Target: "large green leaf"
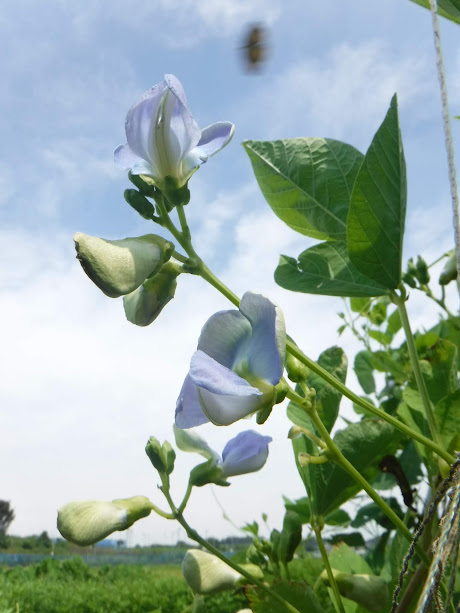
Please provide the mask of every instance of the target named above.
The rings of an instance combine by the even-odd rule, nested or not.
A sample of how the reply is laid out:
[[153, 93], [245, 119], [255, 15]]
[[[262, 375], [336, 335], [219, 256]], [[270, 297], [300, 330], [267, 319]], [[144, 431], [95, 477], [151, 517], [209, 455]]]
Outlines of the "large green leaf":
[[362, 154], [352, 146], [338, 141], [322, 138], [295, 138], [275, 141], [247, 141], [243, 142], [252, 164], [255, 175], [264, 196], [276, 215], [290, 227], [300, 233], [314, 238], [344, 240], [346, 236], [346, 222], [352, 188], [363, 158]]
[[390, 289], [396, 288], [400, 282], [402, 249], [404, 230], [407, 189], [405, 164], [398, 119], [396, 94], [392, 100], [389, 110], [382, 124], [376, 133], [364, 159], [353, 189], [347, 223], [347, 241], [350, 260], [363, 274]]
[[456, 317], [452, 317], [445, 320], [441, 320], [431, 331], [441, 338], [447, 339], [456, 345], [458, 352], [457, 359], [458, 357], [458, 368], [460, 371], [460, 318]]
[[[312, 507], [313, 514], [325, 517], [359, 492], [362, 487], [337, 464], [330, 462], [323, 464], [309, 464], [303, 467], [298, 464], [298, 452], [312, 453], [313, 445], [305, 436], [301, 436], [293, 440], [293, 445], [299, 472], [305, 485]], [[364, 477], [369, 481], [373, 480], [379, 472], [378, 466], [383, 456], [394, 452], [399, 442], [399, 438], [393, 427], [383, 421], [374, 419], [365, 419], [360, 422], [351, 424], [345, 429], [336, 434], [334, 441], [343, 454]]]
[[[460, 0], [438, 0], [437, 4], [438, 6], [438, 14], [460, 25]], [[429, 0], [411, 0], [415, 3], [428, 9], [430, 9], [430, 4]]]
[[346, 243], [342, 241], [321, 243], [304, 251], [299, 255], [298, 260], [289, 256], [281, 255], [274, 277], [277, 284], [286, 289], [298, 292], [331, 296], [354, 297], [381, 296], [386, 292], [385, 287], [377, 283], [360, 273], [350, 261], [348, 256]]

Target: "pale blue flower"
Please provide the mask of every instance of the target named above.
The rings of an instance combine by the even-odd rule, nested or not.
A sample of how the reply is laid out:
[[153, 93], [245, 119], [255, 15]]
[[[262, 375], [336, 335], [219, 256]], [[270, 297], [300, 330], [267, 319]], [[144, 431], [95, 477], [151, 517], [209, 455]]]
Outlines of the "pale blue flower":
[[166, 177], [170, 177], [178, 188], [184, 185], [199, 166], [225, 146], [231, 140], [234, 130], [233, 124], [229, 122], [217, 122], [200, 131], [188, 108], [184, 91], [180, 82], [174, 75], [166, 75], [163, 82], [156, 85], [146, 92], [141, 97], [128, 111], [125, 126], [127, 144], [118, 146], [114, 151], [115, 164], [135, 175], [146, 175], [152, 178], [157, 186], [161, 188]]
[[185, 380], [176, 405], [176, 425], [180, 428], [189, 428], [210, 421], [216, 425], [228, 425], [255, 412], [273, 405], [275, 400], [275, 387], [281, 379], [284, 368], [286, 337], [284, 318], [281, 309], [263, 295], [246, 292], [242, 298], [239, 309], [218, 312], [209, 319], [203, 328], [196, 351], [192, 358], [189, 373]]
[[198, 453], [206, 458], [211, 460], [222, 469], [222, 478], [226, 478], [238, 475], [251, 473], [260, 470], [265, 464], [268, 457], [268, 445], [272, 441], [271, 437], [262, 435], [252, 430], [243, 431], [228, 442], [224, 448], [221, 456], [212, 449], [208, 445], [196, 432], [189, 430], [183, 430], [174, 426], [176, 444], [182, 451]]

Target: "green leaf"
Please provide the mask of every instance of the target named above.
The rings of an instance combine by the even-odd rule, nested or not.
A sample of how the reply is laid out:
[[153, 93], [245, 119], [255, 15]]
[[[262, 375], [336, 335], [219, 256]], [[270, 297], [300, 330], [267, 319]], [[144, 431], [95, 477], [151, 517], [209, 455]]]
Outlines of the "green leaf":
[[[366, 561], [346, 544], [343, 542], [334, 546], [329, 556], [329, 560], [332, 568], [337, 570], [354, 574], [372, 574], [372, 571]], [[342, 598], [342, 602], [346, 613], [359, 613], [367, 611], [356, 603], [346, 598]], [[334, 597], [330, 588], [328, 589], [331, 599], [334, 603]]]
[[[458, 0], [438, 0], [437, 4], [438, 6], [438, 14], [443, 17], [452, 21], [460, 25], [460, 4]], [[430, 4], [429, 0], [410, 0], [413, 2], [425, 8], [430, 9]]]
[[349, 533], [338, 533], [334, 535], [328, 539], [330, 543], [334, 545], [343, 543], [351, 547], [365, 547], [365, 542], [363, 537], [360, 532], [353, 532]]
[[321, 243], [304, 251], [299, 255], [298, 260], [289, 256], [281, 255], [274, 277], [277, 284], [286, 289], [304, 293], [334, 296], [352, 297], [379, 296], [386, 292], [385, 288], [362, 274], [357, 269], [350, 261], [348, 256], [345, 242], [339, 241], [328, 243]]
[[[311, 372], [307, 380], [307, 385], [316, 389], [316, 408], [324, 424], [330, 433], [337, 418], [342, 394], [330, 384], [325, 383], [324, 379], [315, 373]], [[348, 365], [348, 361], [345, 352], [339, 347], [335, 346], [327, 349], [320, 354], [317, 363], [343, 383], [345, 383]]]
[[351, 519], [347, 512], [341, 509], [336, 509], [326, 516], [324, 519], [325, 524], [333, 526], [343, 525], [347, 525], [350, 523]]
[[435, 345], [427, 349], [425, 360], [429, 363], [431, 372], [429, 376], [425, 376], [426, 383], [428, 392], [431, 400], [435, 404], [442, 398], [454, 392], [457, 388], [457, 365], [458, 361], [457, 348], [450, 340], [440, 339]]
[[[371, 521], [374, 521], [381, 526], [391, 530], [395, 527], [375, 502], [372, 502], [359, 509], [356, 516], [351, 523], [351, 526], [355, 528], [359, 528]], [[403, 518], [404, 514], [401, 510], [401, 508], [396, 498], [392, 497], [384, 500], [400, 518]]]
[[432, 330], [439, 338], [443, 338], [449, 340], [454, 343], [458, 350], [458, 369], [460, 369], [460, 318], [456, 317], [452, 317], [445, 320], [440, 321]]
[[363, 350], [358, 353], [355, 357], [354, 365], [354, 369], [359, 382], [363, 390], [367, 394], [375, 393], [375, 381], [373, 375], [373, 367], [371, 361], [372, 356], [370, 352]]
[[389, 289], [394, 289], [400, 284], [402, 248], [406, 208], [406, 170], [399, 126], [396, 94], [392, 100], [388, 113], [373, 139], [364, 159], [353, 189], [347, 223], [347, 241], [350, 260], [360, 272]]
[[392, 336], [378, 330], [369, 329], [368, 332], [369, 336], [381, 344], [386, 346], [390, 344], [392, 339]]
[[387, 329], [386, 333], [393, 336], [401, 329], [402, 325], [400, 314], [397, 308], [388, 318]]
[[292, 501], [287, 498], [283, 496], [283, 500], [285, 505], [286, 510], [290, 511], [294, 511], [299, 517], [303, 525], [309, 523], [311, 515], [310, 503], [307, 497], [305, 497]]
[[352, 311], [362, 314], [366, 314], [368, 312], [371, 305], [371, 300], [368, 298], [355, 298], [351, 297], [350, 300], [350, 306]]
[[[409, 386], [403, 391], [403, 397], [404, 401], [399, 404], [397, 411], [398, 416], [410, 427], [426, 437], [431, 438], [431, 435], [427, 419], [426, 419], [422, 400], [417, 390]], [[431, 452], [422, 444], [416, 441], [414, 442], [420, 456], [426, 465], [432, 463]]]
[[318, 239], [327, 239], [344, 240], [346, 236], [346, 222], [352, 188], [363, 158], [362, 154], [352, 146], [335, 140], [320, 138], [295, 138], [275, 141], [245, 141], [243, 144], [252, 164], [255, 175], [264, 196], [276, 215], [290, 227], [300, 233]]
[[435, 414], [438, 424], [439, 432], [444, 446], [452, 452], [455, 445], [458, 448], [460, 441], [460, 389], [457, 389], [454, 393], [440, 400], [436, 405]]
[[[293, 582], [284, 581], [280, 582], [275, 582], [271, 585], [271, 589], [282, 597], [297, 609], [301, 613], [324, 613], [323, 609], [320, 605], [314, 594], [313, 589], [305, 582]], [[248, 585], [245, 589], [245, 594], [248, 599], [251, 609], [255, 613], [286, 613], [286, 609], [282, 604], [275, 600], [268, 594], [257, 587]]]
[[394, 378], [396, 382], [401, 383], [406, 381], [409, 376], [405, 371], [402, 366], [385, 351], [375, 351], [371, 357], [371, 362], [375, 370], [390, 373]]

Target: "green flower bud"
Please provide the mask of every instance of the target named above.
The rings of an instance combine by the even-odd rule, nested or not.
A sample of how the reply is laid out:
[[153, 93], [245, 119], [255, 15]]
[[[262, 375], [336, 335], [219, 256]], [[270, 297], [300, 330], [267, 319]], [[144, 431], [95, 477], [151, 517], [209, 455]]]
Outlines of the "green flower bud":
[[145, 280], [143, 284], [131, 293], [123, 297], [123, 303], [126, 316], [129, 321], [136, 325], [144, 327], [149, 325], [155, 320], [166, 305], [174, 296], [177, 285], [176, 277], [182, 272], [182, 266], [174, 262], [167, 262], [157, 273]]
[[214, 459], [211, 459], [194, 467], [191, 472], [189, 480], [190, 484], [196, 487], [201, 487], [211, 483], [222, 486], [228, 486], [231, 484], [222, 477], [223, 472], [221, 467], [217, 466]]
[[299, 382], [304, 381], [308, 378], [309, 374], [309, 369], [301, 362], [288, 351], [286, 355], [286, 369], [289, 379], [294, 382]]
[[153, 198], [159, 193], [154, 184], [146, 181], [145, 179], [145, 175], [134, 175], [130, 172], [128, 172], [128, 176], [129, 180], [133, 183], [140, 193], [145, 196]]
[[127, 203], [142, 216], [145, 220], [150, 220], [154, 219], [155, 213], [155, 209], [152, 203], [143, 195], [138, 191], [134, 189], [126, 189], [124, 193], [124, 197]]
[[457, 278], [457, 259], [454, 251], [447, 260], [445, 265], [440, 275], [439, 280], [439, 284], [443, 286], [446, 285]]
[[189, 549], [185, 555], [182, 564], [182, 573], [187, 583], [195, 594], [208, 594], [234, 588], [237, 582], [241, 577], [240, 573], [231, 568], [221, 560], [212, 554], [196, 549]]
[[111, 502], [88, 500], [90, 501], [74, 501], [62, 507], [58, 512], [57, 527], [62, 536], [71, 542], [81, 546], [91, 545], [103, 539], [115, 531], [127, 529], [137, 520], [149, 515], [152, 509], [152, 504], [148, 498], [141, 496], [136, 496], [131, 498], [115, 500]]
[[[377, 613], [387, 610], [388, 598], [388, 587], [386, 582], [383, 578], [372, 575], [364, 574], [352, 574], [331, 569], [341, 595], [352, 600], [372, 613]], [[320, 576], [321, 579], [326, 585], [331, 586], [325, 569]]]
[[402, 280], [408, 285], [412, 288], [416, 288], [417, 287], [416, 283], [414, 279], [410, 274], [406, 272], [402, 276]]
[[169, 259], [174, 248], [173, 244], [159, 236], [151, 234], [139, 237], [112, 241], [90, 236], [77, 232], [74, 236], [77, 258], [88, 276], [107, 296], [114, 298], [133, 292], [138, 287], [149, 277], [160, 270], [164, 263]]
[[146, 453], [155, 469], [161, 474], [171, 474], [174, 468], [174, 464], [176, 455], [174, 450], [167, 440], [161, 445], [157, 438], [150, 437], [145, 448]]
[[293, 559], [294, 553], [301, 541], [302, 537], [302, 524], [299, 515], [293, 511], [287, 511], [284, 517], [283, 525], [283, 529], [281, 533], [278, 550], [278, 557], [283, 564], [289, 562]]
[[416, 264], [416, 277], [420, 284], [424, 285], [428, 284], [430, 280], [430, 276], [428, 271], [428, 267], [424, 259], [420, 256], [418, 256]]
[[250, 563], [259, 567], [265, 568], [267, 566], [267, 562], [265, 557], [253, 544], [248, 547], [246, 551], [246, 557]]
[[271, 532], [270, 537], [270, 541], [272, 544], [272, 559], [275, 564], [279, 563], [279, 558], [278, 554], [279, 544], [281, 536], [281, 534], [277, 529], [273, 529]]

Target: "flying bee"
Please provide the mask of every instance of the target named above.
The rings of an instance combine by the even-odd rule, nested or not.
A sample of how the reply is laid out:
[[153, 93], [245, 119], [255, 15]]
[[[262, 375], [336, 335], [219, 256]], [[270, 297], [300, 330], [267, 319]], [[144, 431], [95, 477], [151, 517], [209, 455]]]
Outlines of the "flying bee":
[[268, 49], [267, 40], [267, 29], [261, 24], [252, 24], [249, 27], [244, 37], [244, 43], [241, 49], [243, 52], [243, 58], [248, 71], [259, 71], [262, 65], [267, 56]]

